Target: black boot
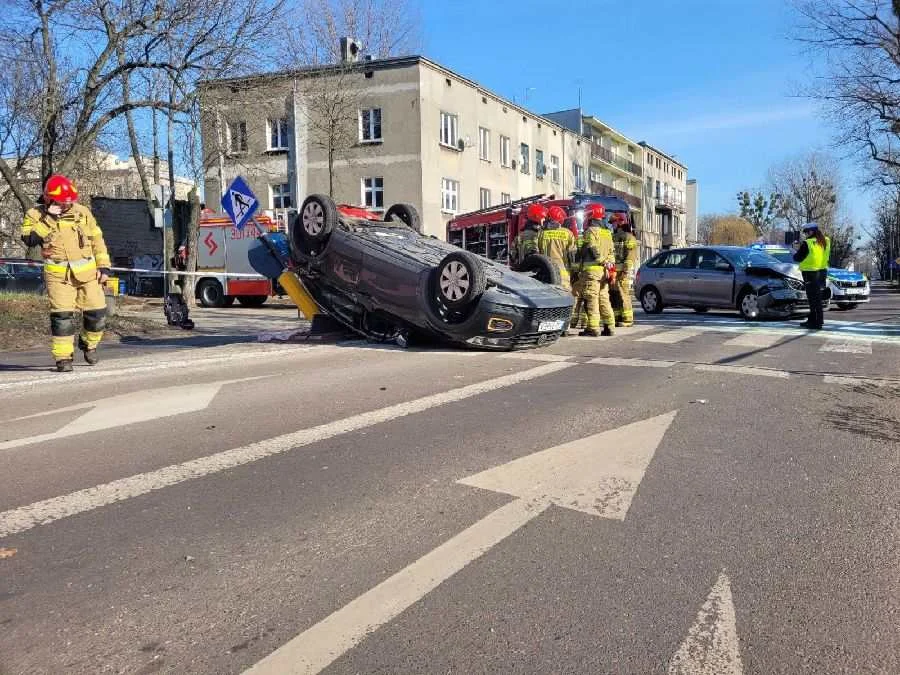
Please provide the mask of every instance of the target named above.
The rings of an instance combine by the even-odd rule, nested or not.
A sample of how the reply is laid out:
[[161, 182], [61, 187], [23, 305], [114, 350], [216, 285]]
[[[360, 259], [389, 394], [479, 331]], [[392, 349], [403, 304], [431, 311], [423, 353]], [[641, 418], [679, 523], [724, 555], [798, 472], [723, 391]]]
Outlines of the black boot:
[[604, 327], [601, 333], [599, 334], [602, 336], [613, 336], [614, 332], [613, 331], [609, 325], [604, 325]]
[[73, 359], [63, 359], [57, 361], [56, 364], [57, 372], [63, 373], [66, 372], [73, 372]]
[[92, 349], [89, 349], [85, 341], [81, 338], [79, 338], [79, 347], [83, 352], [85, 361], [90, 365], [96, 365], [99, 361], [96, 348]]
[[601, 334], [597, 330], [593, 329], [585, 328], [587, 329], [582, 330], [578, 335], [582, 337], [597, 337]]

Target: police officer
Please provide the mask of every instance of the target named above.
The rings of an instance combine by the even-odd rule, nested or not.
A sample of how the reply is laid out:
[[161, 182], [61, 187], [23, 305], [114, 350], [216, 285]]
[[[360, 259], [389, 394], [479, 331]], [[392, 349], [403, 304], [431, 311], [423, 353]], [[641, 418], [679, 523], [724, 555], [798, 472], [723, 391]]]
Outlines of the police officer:
[[510, 252], [510, 260], [512, 268], [519, 269], [527, 256], [538, 252], [538, 238], [548, 213], [547, 208], [541, 204], [535, 203], [528, 206], [526, 212], [526, 222], [524, 228], [515, 238]]
[[[579, 284], [580, 297], [587, 314], [587, 327], [578, 335], [583, 336], [613, 336], [614, 315], [609, 296], [609, 282], [614, 277], [615, 261], [613, 240], [605, 220], [605, 210], [602, 204], [591, 204], [585, 208], [585, 226], [581, 248], [578, 255], [579, 269]], [[603, 331], [599, 331], [601, 320], [603, 324]]]
[[21, 231], [22, 240], [27, 247], [40, 246], [44, 260], [44, 279], [50, 303], [51, 351], [59, 372], [71, 372], [73, 368], [74, 340], [75, 330], [74, 311], [81, 308], [83, 315], [83, 327], [79, 336], [79, 346], [88, 364], [95, 365], [99, 360], [96, 351], [105, 327], [106, 301], [102, 286], [109, 277], [111, 264], [102, 233], [89, 209], [77, 203], [78, 193], [71, 181], [63, 175], [53, 175], [48, 178], [44, 188], [42, 204], [26, 212]]
[[826, 284], [828, 264], [831, 252], [831, 240], [820, 231], [817, 223], [811, 222], [805, 225], [802, 230], [804, 240], [797, 248], [793, 256], [794, 261], [798, 263], [802, 274], [810, 310], [809, 316], [806, 322], [802, 323], [800, 327], [816, 330], [822, 329], [824, 322], [824, 314], [822, 306], [823, 298], [822, 294]]
[[621, 213], [614, 213], [610, 220], [616, 225], [616, 230], [613, 236], [614, 244], [616, 268], [616, 283], [622, 306], [616, 308], [616, 326], [631, 326], [634, 322], [633, 303], [632, 298], [634, 273], [637, 266], [638, 256], [638, 246], [637, 241], [632, 231], [632, 226], [625, 215]]
[[560, 206], [554, 205], [549, 208], [545, 228], [540, 231], [537, 242], [538, 252], [548, 257], [558, 270], [561, 278], [561, 286], [570, 292], [572, 289], [569, 269], [572, 265], [577, 252], [575, 238], [570, 230], [562, 225], [566, 218], [566, 212]]

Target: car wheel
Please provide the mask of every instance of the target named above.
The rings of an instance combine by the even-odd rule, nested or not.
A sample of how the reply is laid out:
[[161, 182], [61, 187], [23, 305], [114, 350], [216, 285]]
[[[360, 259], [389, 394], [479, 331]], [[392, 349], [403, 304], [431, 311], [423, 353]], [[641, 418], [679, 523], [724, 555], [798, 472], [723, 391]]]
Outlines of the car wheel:
[[708, 307], [693, 307], [694, 311], [698, 313], [706, 313], [710, 310], [709, 309]]
[[398, 203], [390, 206], [385, 215], [384, 221], [400, 221], [417, 233], [422, 234], [421, 220], [418, 212], [416, 208], [410, 204], [402, 203]]
[[482, 294], [486, 286], [486, 279], [482, 263], [476, 255], [466, 251], [456, 251], [445, 256], [436, 269], [436, 294], [441, 304], [451, 309], [459, 309], [465, 307]]
[[851, 309], [850, 310], [854, 309], [858, 307], [858, 303], [849, 303], [847, 307], [847, 309]]
[[295, 230], [292, 235], [299, 234], [309, 242], [322, 243], [326, 240], [338, 223], [338, 212], [335, 203], [329, 196], [320, 194], [312, 194], [305, 199], [295, 221]]
[[657, 314], [662, 312], [664, 306], [663, 305], [662, 299], [657, 289], [651, 286], [642, 290], [640, 297], [641, 305], [644, 312], [650, 314]]
[[197, 296], [202, 306], [209, 308], [219, 308], [225, 305], [225, 294], [220, 282], [214, 279], [204, 279], [199, 284], [197, 290]]
[[242, 306], [249, 307], [261, 307], [266, 301], [269, 296], [263, 295], [254, 295], [250, 296], [242, 296], [238, 297], [238, 301]]
[[559, 270], [547, 256], [535, 253], [526, 256], [522, 264], [517, 271], [527, 274], [532, 274], [536, 280], [546, 284], [555, 285], [561, 285], [561, 278]]
[[751, 289], [747, 289], [742, 292], [738, 300], [738, 309], [742, 317], [746, 320], [757, 320], [760, 316], [760, 310], [759, 306], [758, 295], [756, 291]]
[[235, 303], [236, 297], [232, 295], [227, 295], [224, 297], [223, 306], [225, 307], [229, 307], [233, 305]]

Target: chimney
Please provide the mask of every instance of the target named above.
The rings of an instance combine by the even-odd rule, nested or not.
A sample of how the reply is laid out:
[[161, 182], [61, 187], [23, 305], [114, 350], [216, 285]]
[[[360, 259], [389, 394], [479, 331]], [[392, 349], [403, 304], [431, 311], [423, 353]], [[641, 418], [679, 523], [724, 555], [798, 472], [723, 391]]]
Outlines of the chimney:
[[360, 60], [360, 56], [362, 51], [362, 44], [354, 38], [348, 37], [342, 37], [340, 40], [340, 45], [341, 63], [344, 64], [356, 63]]

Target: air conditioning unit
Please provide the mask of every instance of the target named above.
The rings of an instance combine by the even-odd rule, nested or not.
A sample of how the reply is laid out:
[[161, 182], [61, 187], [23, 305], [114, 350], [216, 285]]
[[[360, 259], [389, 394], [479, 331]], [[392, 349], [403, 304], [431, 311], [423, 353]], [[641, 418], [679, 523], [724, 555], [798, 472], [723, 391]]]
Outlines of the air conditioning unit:
[[513, 159], [511, 162], [511, 168], [514, 170], [518, 169], [517, 168], [517, 160]]
[[346, 64], [359, 62], [363, 46], [359, 40], [351, 37], [342, 37], [340, 40], [340, 51], [342, 63]]
[[466, 143], [464, 139], [460, 138], [457, 142], [457, 148], [461, 151], [465, 150], [466, 146], [467, 147]]

